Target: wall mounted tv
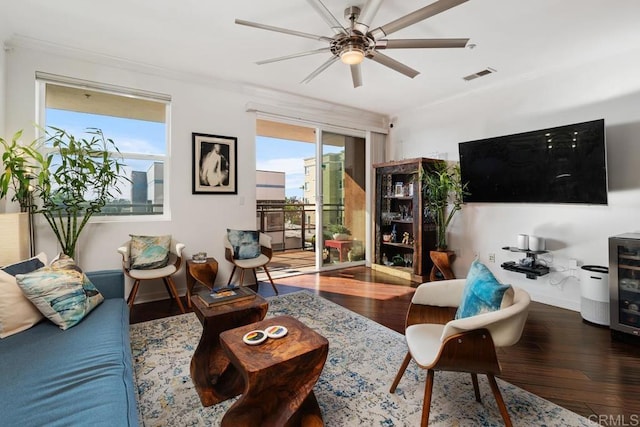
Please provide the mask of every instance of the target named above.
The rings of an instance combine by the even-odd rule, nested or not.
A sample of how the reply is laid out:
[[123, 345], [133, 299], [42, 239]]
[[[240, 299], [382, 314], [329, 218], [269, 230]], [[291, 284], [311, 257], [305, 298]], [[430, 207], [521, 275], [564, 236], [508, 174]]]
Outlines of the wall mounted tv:
[[459, 150], [462, 182], [468, 182], [469, 195], [464, 197], [464, 202], [549, 203], [607, 204], [607, 179], [604, 119], [541, 130], [460, 143]]

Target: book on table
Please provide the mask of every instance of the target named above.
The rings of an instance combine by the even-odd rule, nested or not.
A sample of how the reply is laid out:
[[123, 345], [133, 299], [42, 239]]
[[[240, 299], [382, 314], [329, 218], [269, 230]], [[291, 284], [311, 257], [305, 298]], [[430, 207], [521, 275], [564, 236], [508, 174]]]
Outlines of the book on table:
[[222, 288], [211, 291], [202, 291], [197, 294], [202, 302], [209, 307], [212, 307], [232, 302], [238, 302], [255, 298], [256, 294], [254, 291], [249, 288], [243, 286], [241, 287], [230, 287]]

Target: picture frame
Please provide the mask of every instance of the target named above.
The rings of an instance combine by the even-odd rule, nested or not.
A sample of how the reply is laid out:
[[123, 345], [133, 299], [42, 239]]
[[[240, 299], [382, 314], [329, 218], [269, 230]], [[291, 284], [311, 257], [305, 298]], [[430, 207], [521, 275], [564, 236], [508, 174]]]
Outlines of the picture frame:
[[237, 194], [237, 138], [233, 137], [199, 133], [192, 133], [192, 194]]

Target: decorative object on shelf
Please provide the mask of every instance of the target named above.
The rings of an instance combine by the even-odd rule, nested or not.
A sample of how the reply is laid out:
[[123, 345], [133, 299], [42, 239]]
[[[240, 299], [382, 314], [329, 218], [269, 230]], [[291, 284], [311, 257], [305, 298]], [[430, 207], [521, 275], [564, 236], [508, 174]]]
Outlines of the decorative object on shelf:
[[451, 269], [451, 265], [455, 257], [455, 252], [451, 251], [430, 251], [430, 257], [433, 262], [433, 266], [430, 273], [429, 280], [432, 281], [455, 279], [455, 275]]
[[404, 257], [398, 254], [396, 254], [392, 259], [392, 264], [395, 266], [405, 266], [405, 262]]
[[545, 249], [545, 240], [543, 237], [535, 236], [531, 235], [530, 237], [529, 235], [529, 249], [532, 251], [544, 251]]
[[410, 234], [407, 232], [405, 232], [403, 233], [402, 244], [409, 245], [410, 239]]
[[519, 234], [517, 238], [517, 248], [521, 250], [528, 250], [529, 248], [529, 236], [526, 234]]
[[205, 252], [199, 252], [192, 255], [192, 261], [195, 263], [205, 263], [207, 258], [207, 253]]
[[428, 172], [420, 169], [420, 176], [423, 186], [425, 205], [433, 216], [436, 227], [437, 240], [436, 249], [444, 251], [447, 247], [447, 240], [446, 231], [456, 212], [462, 209], [463, 195], [468, 194], [467, 189], [468, 183], [462, 184], [459, 164], [455, 164], [450, 166], [443, 162], [441, 163], [435, 163], [432, 170]]
[[397, 197], [402, 197], [406, 194], [404, 192], [404, 187], [403, 182], [396, 182], [395, 187], [395, 194], [393, 194]]
[[198, 133], [192, 133], [193, 154], [192, 163], [192, 194], [237, 194], [237, 138], [233, 137], [213, 135]]
[[397, 241], [397, 233], [396, 224], [394, 224], [392, 229], [391, 236], [391, 242], [394, 243]]

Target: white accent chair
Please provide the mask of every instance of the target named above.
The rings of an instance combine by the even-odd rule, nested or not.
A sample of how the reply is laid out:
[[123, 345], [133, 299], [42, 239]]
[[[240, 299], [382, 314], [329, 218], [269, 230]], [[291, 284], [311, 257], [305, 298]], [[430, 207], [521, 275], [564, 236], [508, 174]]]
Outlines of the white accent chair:
[[258, 283], [256, 269], [259, 268], [263, 268], [271, 284], [276, 295], [278, 295], [278, 291], [268, 270], [267, 265], [271, 260], [273, 251], [271, 243], [272, 239], [269, 235], [263, 233], [259, 233], [259, 241], [261, 253], [258, 257], [249, 259], [234, 259], [234, 250], [226, 233], [223, 238], [225, 250], [225, 259], [233, 264], [233, 269], [229, 278], [227, 285], [231, 284], [234, 274], [237, 268], [241, 269], [239, 283], [241, 287], [244, 282], [244, 278], [245, 270], [249, 269], [253, 271], [257, 287]]
[[135, 281], [127, 300], [127, 302], [131, 310], [140, 285], [141, 281], [150, 280], [162, 279], [166, 289], [170, 297], [175, 299], [182, 314], [186, 312], [178, 294], [176, 286], [171, 276], [180, 270], [182, 262], [182, 255], [185, 245], [172, 239], [170, 247], [170, 257], [168, 265], [162, 268], [145, 270], [134, 269], [130, 269], [130, 247], [131, 241], [128, 241], [116, 250], [122, 255], [122, 262], [124, 273]]
[[428, 426], [432, 389], [435, 371], [448, 371], [467, 372], [471, 374], [476, 401], [481, 402], [478, 384], [477, 374], [486, 374], [506, 426], [512, 426], [507, 409], [495, 379], [501, 372], [495, 348], [509, 346], [518, 343], [527, 318], [530, 299], [528, 292], [513, 286], [513, 302], [505, 305], [505, 298], [499, 310], [465, 318], [454, 320], [455, 313], [461, 300], [466, 279], [453, 279], [436, 282], [424, 283], [417, 288], [412, 300], [407, 314], [405, 335], [409, 350], [389, 391], [393, 393], [412, 358], [422, 368], [427, 369], [427, 378], [425, 387], [421, 426]]

